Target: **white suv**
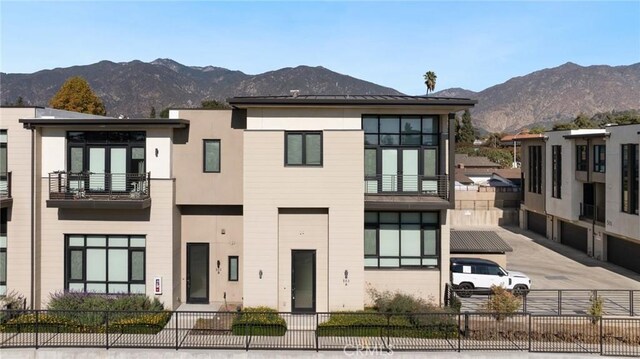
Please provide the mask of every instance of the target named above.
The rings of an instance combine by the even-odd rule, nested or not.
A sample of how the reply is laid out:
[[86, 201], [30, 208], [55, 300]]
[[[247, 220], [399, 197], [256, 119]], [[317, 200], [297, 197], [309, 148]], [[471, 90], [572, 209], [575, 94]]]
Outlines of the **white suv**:
[[523, 273], [512, 271], [507, 271], [494, 262], [488, 260], [477, 258], [451, 258], [451, 280], [453, 288], [460, 297], [469, 297], [474, 293], [487, 293], [493, 285], [500, 286], [512, 290], [515, 295], [526, 295], [531, 286], [531, 279]]

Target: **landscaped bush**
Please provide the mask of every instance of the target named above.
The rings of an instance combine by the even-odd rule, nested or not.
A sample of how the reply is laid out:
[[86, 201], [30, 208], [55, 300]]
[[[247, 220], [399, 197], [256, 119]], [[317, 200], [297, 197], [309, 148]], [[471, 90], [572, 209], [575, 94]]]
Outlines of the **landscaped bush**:
[[318, 325], [318, 336], [339, 336], [372, 337], [380, 336], [426, 338], [442, 338], [455, 336], [457, 328], [456, 322], [452, 317], [427, 314], [393, 314], [364, 311], [344, 312], [332, 314], [329, 320]]
[[277, 311], [268, 307], [251, 307], [247, 308], [244, 308], [234, 319], [232, 323], [232, 333], [235, 335], [272, 336], [283, 336], [287, 330], [287, 326], [285, 320], [279, 316]]
[[34, 332], [37, 326], [39, 332], [85, 332], [100, 333], [106, 331], [106, 324], [108, 320], [109, 332], [138, 333], [158, 333], [170, 319], [171, 313], [163, 311], [163, 304], [156, 299], [152, 300], [143, 295], [109, 295], [71, 292], [73, 293], [57, 293], [51, 296], [47, 312], [39, 312], [37, 319], [35, 313], [21, 315], [7, 321], [0, 330], [12, 332]]
[[505, 318], [510, 314], [517, 312], [521, 307], [521, 300], [510, 292], [505, 287], [492, 285], [491, 288], [492, 294], [484, 305], [484, 309], [488, 312], [493, 314], [494, 318], [499, 321], [503, 320]]
[[588, 314], [592, 316], [592, 324], [596, 324], [600, 319], [604, 313], [604, 297], [598, 296], [595, 292], [590, 295], [590, 300], [589, 298], [590, 305], [588, 310]]

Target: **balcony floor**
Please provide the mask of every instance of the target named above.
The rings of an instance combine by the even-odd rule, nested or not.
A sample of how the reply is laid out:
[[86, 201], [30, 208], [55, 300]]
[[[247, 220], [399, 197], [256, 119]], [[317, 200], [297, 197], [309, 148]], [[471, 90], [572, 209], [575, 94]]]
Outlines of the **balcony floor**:
[[151, 198], [138, 199], [116, 200], [93, 198], [87, 199], [50, 199], [46, 201], [47, 208], [63, 208], [86, 209], [143, 209], [151, 207]]
[[425, 210], [439, 210], [451, 208], [452, 204], [447, 200], [436, 196], [414, 195], [365, 194], [365, 210], [416, 210], [420, 211]]

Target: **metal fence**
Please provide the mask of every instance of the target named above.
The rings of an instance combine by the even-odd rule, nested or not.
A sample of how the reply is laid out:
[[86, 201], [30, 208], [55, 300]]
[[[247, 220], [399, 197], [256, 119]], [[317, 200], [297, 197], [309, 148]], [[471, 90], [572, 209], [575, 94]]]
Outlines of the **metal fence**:
[[365, 194], [382, 194], [405, 195], [416, 195], [438, 197], [447, 200], [449, 199], [449, 175], [426, 176], [420, 175], [384, 175], [380, 174], [373, 176], [365, 176]]
[[286, 312], [270, 313], [172, 311], [161, 312], [20, 310], [22, 311], [0, 311], [0, 348], [91, 347], [106, 348], [225, 349], [252, 350], [257, 349], [280, 350], [327, 350], [358, 351], [365, 353], [403, 351], [450, 351], [491, 350], [574, 353], [599, 353], [603, 355], [640, 356], [640, 318], [613, 318], [582, 315], [538, 315], [527, 313], [504, 314], [488, 313], [414, 313], [392, 314], [369, 312], [347, 312], [302, 314]]
[[84, 172], [80, 173], [62, 172], [53, 172], [49, 174], [49, 198], [53, 200], [81, 200], [88, 199], [111, 200], [136, 200], [149, 198], [150, 194], [150, 173], [100, 173]]
[[[526, 291], [526, 295], [521, 296], [522, 302], [521, 311], [523, 312], [541, 315], [574, 315], [587, 314], [591, 296], [597, 296], [603, 298], [603, 314], [610, 316], [640, 316], [640, 290], [626, 290], [604, 289], [600, 290], [586, 289], [582, 290], [574, 289], [559, 290], [531, 289]], [[455, 290], [451, 289], [450, 293], [460, 299], [462, 311], [481, 311], [488, 297], [492, 295], [485, 290]]]

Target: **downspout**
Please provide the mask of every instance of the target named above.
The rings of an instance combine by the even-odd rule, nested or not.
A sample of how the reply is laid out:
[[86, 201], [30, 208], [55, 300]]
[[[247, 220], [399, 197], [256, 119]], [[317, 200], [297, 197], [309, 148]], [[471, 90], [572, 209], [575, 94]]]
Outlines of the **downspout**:
[[31, 265], [31, 275], [30, 298], [30, 308], [34, 310], [35, 282], [36, 278], [35, 261], [35, 248], [36, 244], [35, 237], [35, 168], [35, 136], [34, 129], [35, 128], [31, 127], [31, 195], [31, 219], [30, 223], [31, 229], [31, 259], [30, 257]]

